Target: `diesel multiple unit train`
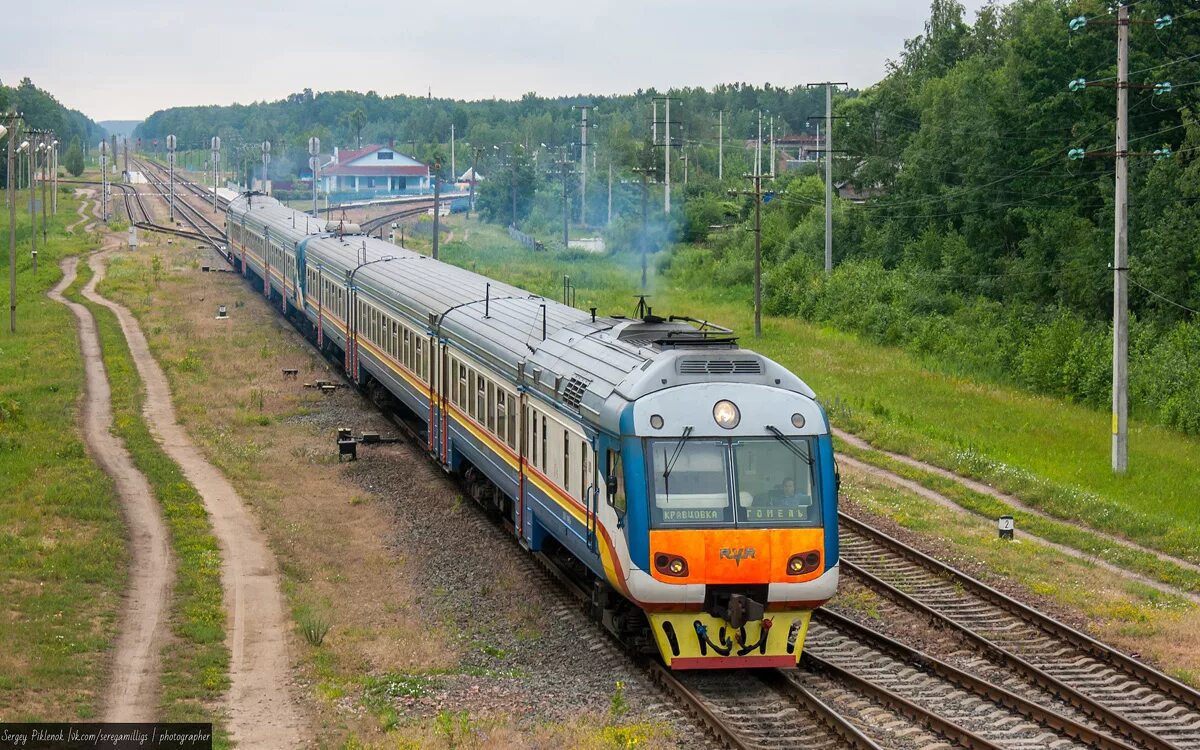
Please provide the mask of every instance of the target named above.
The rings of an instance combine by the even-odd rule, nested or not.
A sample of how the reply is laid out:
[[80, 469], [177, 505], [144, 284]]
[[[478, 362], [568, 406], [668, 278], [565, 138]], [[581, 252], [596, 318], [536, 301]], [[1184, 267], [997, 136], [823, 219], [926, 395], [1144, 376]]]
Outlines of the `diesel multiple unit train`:
[[834, 594], [838, 581], [837, 476], [828, 422], [811, 389], [794, 374], [765, 357], [738, 347], [732, 332], [697, 320], [656, 317], [642, 305], [636, 317], [597, 316], [361, 234], [353, 226], [326, 224], [259, 194], [245, 194], [232, 202], [228, 214], [229, 253], [235, 266], [328, 354], [337, 355], [349, 378], [414, 422], [430, 455], [446, 470], [462, 477], [476, 500], [499, 513], [524, 547], [559, 561], [593, 591], [592, 614], [628, 643], [655, 650], [672, 669], [795, 666], [812, 611]]

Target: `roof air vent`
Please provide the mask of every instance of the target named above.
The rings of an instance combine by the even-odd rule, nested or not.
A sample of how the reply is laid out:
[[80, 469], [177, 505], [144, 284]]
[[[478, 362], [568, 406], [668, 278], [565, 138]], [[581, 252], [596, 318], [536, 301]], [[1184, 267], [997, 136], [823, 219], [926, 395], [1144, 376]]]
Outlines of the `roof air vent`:
[[571, 377], [563, 391], [562, 401], [578, 411], [584, 393], [591, 380], [585, 379], [575, 375]]
[[689, 358], [679, 360], [677, 367], [678, 373], [682, 375], [758, 375], [762, 373], [761, 361], [756, 359], [701, 359]]

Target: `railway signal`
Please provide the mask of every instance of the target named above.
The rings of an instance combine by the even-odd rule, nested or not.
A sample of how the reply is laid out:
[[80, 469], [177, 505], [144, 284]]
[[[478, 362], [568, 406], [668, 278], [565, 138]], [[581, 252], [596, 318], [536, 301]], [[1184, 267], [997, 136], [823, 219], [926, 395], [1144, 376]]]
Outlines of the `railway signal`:
[[217, 199], [218, 181], [220, 173], [219, 164], [220, 160], [221, 140], [219, 136], [214, 136], [211, 140], [212, 161], [213, 169], [213, 185], [212, 200], [213, 212], [217, 214]]
[[269, 194], [269, 191], [267, 187], [267, 168], [270, 162], [271, 156], [271, 145], [270, 141], [264, 141], [261, 146], [262, 154], [262, 162], [263, 166], [262, 171], [262, 176], [263, 192]]
[[315, 218], [318, 214], [317, 201], [317, 189], [319, 165], [320, 141], [318, 137], [314, 136], [309, 139], [310, 166], [312, 170], [313, 180], [313, 199], [312, 214]]

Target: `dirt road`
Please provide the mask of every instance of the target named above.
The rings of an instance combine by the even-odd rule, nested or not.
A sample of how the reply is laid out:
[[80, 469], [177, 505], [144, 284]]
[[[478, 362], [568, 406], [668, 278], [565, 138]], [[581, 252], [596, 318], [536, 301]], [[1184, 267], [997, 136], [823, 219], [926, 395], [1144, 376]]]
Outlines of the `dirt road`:
[[119, 632], [112, 660], [110, 685], [103, 701], [103, 720], [111, 722], [150, 721], [157, 717], [160, 653], [167, 636], [168, 601], [174, 576], [167, 529], [157, 501], [147, 480], [136, 468], [122, 441], [110, 432], [112, 426], [111, 391], [104, 364], [95, 320], [88, 309], [63, 297], [62, 293], [76, 278], [77, 258], [69, 258], [62, 261], [63, 279], [48, 293], [51, 298], [69, 307], [77, 319], [80, 344], [85, 368], [86, 386], [82, 407], [84, 437], [89, 453], [113, 481], [120, 498], [130, 541], [130, 566], [128, 587], [124, 599]]
[[168, 383], [133, 315], [125, 308], [104, 298], [95, 291], [95, 286], [105, 275], [108, 250], [89, 257], [94, 276], [82, 291], [85, 297], [115, 312], [146, 391], [144, 412], [152, 434], [203, 498], [222, 551], [222, 580], [228, 624], [227, 641], [231, 652], [230, 687], [226, 702], [230, 733], [241, 747], [258, 749], [283, 748], [289, 750], [303, 745], [307, 732], [298, 707], [290, 692], [290, 663], [287, 643], [290, 625], [280, 587], [275, 560], [259, 524], [227, 479], [203, 457], [176, 419]]

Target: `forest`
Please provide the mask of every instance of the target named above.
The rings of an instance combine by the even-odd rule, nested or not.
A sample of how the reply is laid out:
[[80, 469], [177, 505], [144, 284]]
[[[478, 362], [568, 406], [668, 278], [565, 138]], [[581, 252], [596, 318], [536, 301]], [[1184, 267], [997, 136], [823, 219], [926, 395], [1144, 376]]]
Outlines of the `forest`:
[[[883, 79], [866, 89], [837, 92], [834, 123], [834, 272], [824, 274], [824, 183], [815, 164], [778, 165], [761, 213], [767, 311], [823, 322], [923, 354], [932, 366], [1105, 408], [1110, 399], [1116, 48], [1115, 14], [1108, 4], [1091, 0], [1025, 0], [987, 5], [971, 20], [956, 0], [933, 0], [924, 32], [897, 51]], [[220, 107], [178, 108], [155, 113], [139, 128], [138, 137], [162, 140], [169, 131], [198, 149], [217, 133], [251, 166], [260, 140], [273, 140], [276, 177], [299, 175], [310, 134], [344, 147], [389, 140], [450, 176], [450, 130], [454, 125], [457, 173], [479, 158], [481, 216], [553, 239], [560, 236], [565, 204], [574, 232], [604, 233], [612, 252], [655, 252], [662, 270], [747, 295], [752, 279], [752, 199], [730, 191], [746, 191], [760, 115], [777, 137], [815, 132], [824, 119], [824, 91], [796, 85], [723, 84], [707, 89], [640, 90], [624, 96], [524, 97], [517, 101], [459, 101], [429, 97], [304, 91], [279, 101]], [[1200, 72], [1200, 10], [1180, 0], [1142, 0], [1134, 4], [1130, 68], [1130, 165], [1131, 399], [1134, 416], [1200, 433], [1200, 173], [1200, 129], [1194, 117]], [[588, 139], [586, 206], [581, 206], [579, 111], [584, 103], [594, 105]], [[670, 159], [674, 193], [671, 214], [663, 213], [664, 159]], [[671, 125], [666, 125], [663, 96], [672, 97]], [[608, 209], [609, 165], [613, 174], [612, 221]], [[649, 220], [642, 221], [644, 177]], [[1069, 159], [1071, 149], [1083, 149], [1087, 158]]]
[[[62, 166], [78, 166], [77, 175], [82, 173], [84, 156], [106, 136], [104, 129], [81, 112], [67, 108], [51, 95], [38, 87], [27, 76], [14, 88], [0, 82], [0, 112], [19, 112], [28, 128], [52, 130], [61, 144], [60, 155]], [[6, 161], [0, 158], [0, 183], [6, 184]]]

